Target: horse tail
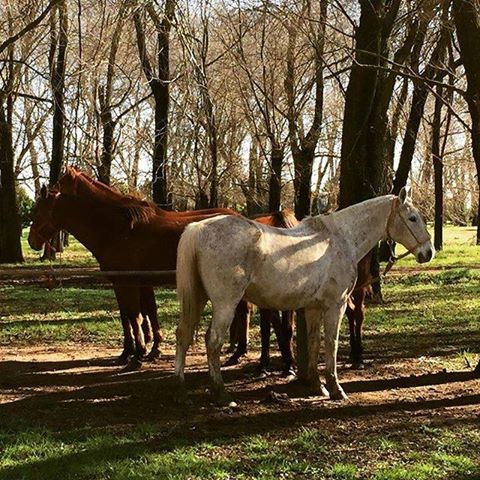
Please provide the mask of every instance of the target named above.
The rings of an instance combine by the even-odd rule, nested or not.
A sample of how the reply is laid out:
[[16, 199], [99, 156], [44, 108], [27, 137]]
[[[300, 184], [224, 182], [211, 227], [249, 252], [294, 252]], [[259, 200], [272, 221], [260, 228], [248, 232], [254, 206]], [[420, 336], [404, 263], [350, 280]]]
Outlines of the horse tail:
[[198, 268], [197, 248], [198, 242], [198, 236], [201, 230], [201, 226], [197, 223], [193, 223], [186, 228], [180, 239], [178, 248], [176, 277], [177, 293], [181, 309], [180, 321], [177, 333], [177, 338], [184, 333], [187, 336], [193, 335], [193, 330], [198, 323], [206, 300], [206, 295]]

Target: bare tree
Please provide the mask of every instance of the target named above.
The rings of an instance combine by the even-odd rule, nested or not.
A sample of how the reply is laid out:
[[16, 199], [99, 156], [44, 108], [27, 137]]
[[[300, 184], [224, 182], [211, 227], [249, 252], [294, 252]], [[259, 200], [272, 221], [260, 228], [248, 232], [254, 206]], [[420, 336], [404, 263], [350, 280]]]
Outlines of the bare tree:
[[[0, 92], [0, 263], [15, 262], [22, 262], [23, 258], [20, 241], [21, 235], [21, 225], [17, 202], [15, 176], [15, 157], [12, 138], [13, 122], [15, 72], [14, 57], [14, 42], [6, 44], [7, 54], [7, 60], [3, 65], [2, 73], [3, 83]], [[13, 21], [10, 3], [7, 5], [7, 12], [8, 31], [13, 39]]]
[[[168, 118], [170, 102], [169, 86], [170, 78], [170, 32], [176, 4], [176, 0], [165, 0], [163, 19], [157, 12], [153, 3], [148, 2], [143, 6], [137, 8], [134, 13], [134, 21], [140, 60], [143, 71], [151, 90], [155, 104], [155, 131], [152, 166], [152, 199], [158, 204], [168, 208], [171, 206], [168, 194], [168, 159], [167, 155], [168, 139]], [[157, 72], [147, 52], [147, 45], [145, 36], [144, 21], [145, 14], [150, 18], [155, 27], [157, 39]]]
[[[453, 0], [453, 11], [457, 37], [460, 49], [461, 60], [464, 66], [467, 80], [467, 90], [465, 95], [470, 113], [472, 125], [471, 130], [471, 136], [473, 155], [477, 171], [477, 179], [479, 191], [478, 211], [477, 218], [480, 218], [480, 104], [479, 100], [480, 96], [480, 58], [478, 50], [480, 43], [480, 6], [478, 0]], [[476, 243], [480, 246], [480, 223], [478, 221]]]

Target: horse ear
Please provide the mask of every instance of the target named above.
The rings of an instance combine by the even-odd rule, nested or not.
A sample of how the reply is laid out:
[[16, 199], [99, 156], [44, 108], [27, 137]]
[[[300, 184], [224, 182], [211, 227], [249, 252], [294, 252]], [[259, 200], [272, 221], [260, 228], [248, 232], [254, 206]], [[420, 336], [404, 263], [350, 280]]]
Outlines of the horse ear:
[[402, 187], [402, 188], [400, 191], [398, 196], [401, 204], [404, 204], [408, 196], [408, 193], [406, 187]]
[[46, 199], [48, 195], [48, 191], [46, 186], [44, 185], [42, 185], [40, 193], [40, 197], [44, 199]]

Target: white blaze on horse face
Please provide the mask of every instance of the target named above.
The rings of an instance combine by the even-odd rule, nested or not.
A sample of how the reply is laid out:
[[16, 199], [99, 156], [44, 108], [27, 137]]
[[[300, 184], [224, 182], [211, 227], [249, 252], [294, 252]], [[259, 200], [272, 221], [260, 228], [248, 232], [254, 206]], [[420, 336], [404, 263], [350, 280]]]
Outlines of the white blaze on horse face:
[[392, 231], [392, 236], [394, 240], [401, 244], [415, 255], [417, 262], [422, 263], [430, 261], [435, 256], [435, 250], [425, 223], [420, 213], [413, 205], [410, 198], [400, 195], [399, 198], [400, 201], [395, 214]]

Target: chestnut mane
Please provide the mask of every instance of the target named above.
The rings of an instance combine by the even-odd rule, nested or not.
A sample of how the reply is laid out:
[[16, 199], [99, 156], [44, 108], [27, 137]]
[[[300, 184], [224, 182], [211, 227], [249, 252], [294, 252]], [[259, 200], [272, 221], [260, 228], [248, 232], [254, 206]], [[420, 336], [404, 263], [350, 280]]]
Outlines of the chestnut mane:
[[83, 179], [95, 186], [95, 188], [106, 192], [110, 195], [113, 202], [121, 208], [122, 208], [129, 221], [131, 221], [132, 228], [137, 224], [146, 223], [156, 216], [158, 207], [154, 203], [146, 201], [131, 195], [125, 195], [112, 187], [92, 178], [83, 172], [77, 171], [79, 176], [83, 176]]

